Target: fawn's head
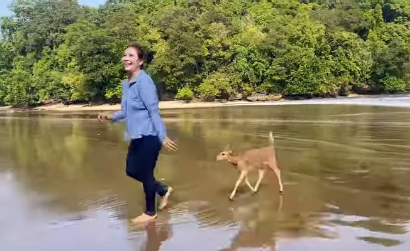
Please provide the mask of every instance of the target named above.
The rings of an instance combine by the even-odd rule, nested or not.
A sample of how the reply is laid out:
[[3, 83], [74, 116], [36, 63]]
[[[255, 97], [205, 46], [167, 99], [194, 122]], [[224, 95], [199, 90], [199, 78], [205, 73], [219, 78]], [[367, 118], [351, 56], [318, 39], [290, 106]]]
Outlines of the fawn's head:
[[222, 151], [217, 155], [216, 160], [219, 161], [223, 160], [227, 160], [228, 158], [232, 153], [232, 149], [230, 145], [228, 145], [222, 150], [224, 151]]

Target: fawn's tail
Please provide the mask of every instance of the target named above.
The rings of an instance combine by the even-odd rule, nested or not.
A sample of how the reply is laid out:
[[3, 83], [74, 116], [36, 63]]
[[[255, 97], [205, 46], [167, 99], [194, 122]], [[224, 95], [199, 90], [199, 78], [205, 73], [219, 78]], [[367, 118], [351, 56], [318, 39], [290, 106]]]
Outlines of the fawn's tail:
[[271, 146], [274, 146], [274, 137], [272, 131], [270, 131], [269, 134], [269, 141]]

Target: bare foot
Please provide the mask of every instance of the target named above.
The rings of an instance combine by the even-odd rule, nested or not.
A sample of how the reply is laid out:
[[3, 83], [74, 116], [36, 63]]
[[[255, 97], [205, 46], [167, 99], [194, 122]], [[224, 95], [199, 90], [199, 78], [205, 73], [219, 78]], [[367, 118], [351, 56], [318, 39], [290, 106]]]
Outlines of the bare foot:
[[148, 215], [144, 213], [142, 214], [141, 215], [137, 217], [130, 221], [135, 224], [141, 224], [148, 223], [153, 221], [157, 218], [157, 214], [156, 214], [152, 216]]
[[159, 209], [162, 210], [166, 207], [167, 207], [168, 203], [169, 196], [170, 196], [173, 191], [172, 187], [169, 187], [167, 192], [163, 198], [160, 206]]

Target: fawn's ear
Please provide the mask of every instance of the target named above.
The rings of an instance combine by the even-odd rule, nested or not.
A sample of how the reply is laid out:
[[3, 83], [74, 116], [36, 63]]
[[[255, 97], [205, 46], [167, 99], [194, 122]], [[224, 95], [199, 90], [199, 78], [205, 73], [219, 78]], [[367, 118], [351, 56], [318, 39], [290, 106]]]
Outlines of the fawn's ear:
[[232, 148], [231, 144], [229, 144], [227, 149], [226, 150], [230, 153], [228, 154], [232, 154], [233, 149]]
[[229, 144], [225, 146], [223, 151], [229, 151], [231, 147], [231, 144]]

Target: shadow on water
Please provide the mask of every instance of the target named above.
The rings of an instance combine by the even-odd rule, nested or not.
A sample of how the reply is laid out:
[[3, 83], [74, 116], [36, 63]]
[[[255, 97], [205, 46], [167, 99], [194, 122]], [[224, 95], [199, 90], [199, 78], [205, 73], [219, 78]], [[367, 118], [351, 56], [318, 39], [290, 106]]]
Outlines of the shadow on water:
[[[3, 205], [0, 209], [0, 241], [9, 250], [29, 250], [26, 245], [34, 245], [32, 250], [71, 250], [75, 248], [90, 250], [225, 250], [237, 250], [241, 248], [281, 250], [298, 250], [310, 247], [315, 250], [340, 249], [369, 250], [376, 247], [400, 250], [409, 248], [410, 190], [410, 143], [410, 110], [403, 108], [338, 105], [312, 105], [308, 106], [246, 107], [235, 107], [163, 111], [170, 137], [178, 140], [180, 151], [176, 153], [162, 152], [155, 175], [176, 189], [168, 212], [160, 212], [157, 223], [144, 229], [134, 228], [128, 221], [140, 213], [143, 203], [142, 185], [124, 176], [124, 165], [127, 143], [122, 140], [124, 124], [98, 123], [90, 113], [56, 114], [47, 115], [39, 113], [0, 114], [0, 200]], [[245, 185], [241, 186], [234, 203], [227, 200], [238, 174], [228, 163], [216, 163], [215, 156], [228, 143], [232, 143], [235, 152], [266, 144], [269, 130], [274, 132], [280, 164], [284, 167], [285, 195], [279, 197], [276, 179], [272, 173], [264, 179], [258, 194], [252, 195]], [[71, 241], [62, 246], [63, 236], [71, 236]], [[252, 183], [256, 180], [256, 174], [251, 174]], [[26, 244], [22, 244], [18, 239], [24, 239]]]

